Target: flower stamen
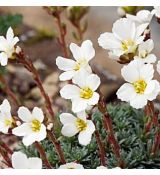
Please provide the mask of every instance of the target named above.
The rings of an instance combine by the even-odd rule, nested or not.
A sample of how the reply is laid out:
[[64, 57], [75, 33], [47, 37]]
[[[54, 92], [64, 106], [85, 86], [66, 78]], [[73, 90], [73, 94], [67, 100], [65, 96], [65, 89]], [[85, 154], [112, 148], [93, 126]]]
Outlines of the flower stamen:
[[79, 59], [76, 63], [74, 67], [75, 72], [76, 71], [80, 70], [80, 69], [83, 65], [87, 64], [87, 63], [86, 59]]
[[135, 43], [132, 39], [125, 39], [127, 40], [123, 40], [121, 44], [122, 50], [126, 52], [131, 51], [131, 52], [135, 52], [136, 48]]
[[76, 126], [79, 132], [84, 131], [85, 131], [87, 127], [87, 123], [83, 120], [79, 118], [77, 118], [76, 122]]
[[89, 99], [93, 96], [93, 92], [91, 88], [87, 87], [83, 87], [85, 88], [80, 89], [80, 97], [85, 99]]
[[41, 127], [41, 123], [36, 119], [34, 119], [33, 121], [32, 119], [31, 127], [33, 132], [39, 132]]
[[134, 81], [133, 85], [136, 92], [136, 93], [140, 94], [144, 94], [144, 92], [147, 86], [147, 83], [143, 80], [139, 80], [135, 82]]
[[6, 127], [11, 127], [13, 123], [13, 119], [12, 118], [10, 119], [5, 119], [4, 122]]

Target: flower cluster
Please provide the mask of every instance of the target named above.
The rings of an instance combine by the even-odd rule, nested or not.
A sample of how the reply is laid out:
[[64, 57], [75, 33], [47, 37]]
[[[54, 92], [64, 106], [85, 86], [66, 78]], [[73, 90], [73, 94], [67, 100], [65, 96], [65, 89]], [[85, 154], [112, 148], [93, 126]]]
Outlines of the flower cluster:
[[70, 44], [70, 49], [76, 61], [74, 61], [70, 59], [59, 57], [57, 57], [56, 62], [58, 68], [64, 71], [66, 71], [65, 72], [61, 74], [59, 78], [63, 81], [66, 80], [71, 80], [72, 83], [70, 83], [64, 86], [60, 91], [61, 96], [65, 99], [67, 99], [71, 100], [72, 104], [72, 111], [77, 114], [75, 116], [71, 114], [67, 113], [64, 113], [60, 115], [60, 119], [63, 125], [62, 132], [63, 136], [71, 137], [79, 133], [78, 139], [80, 144], [83, 145], [87, 145], [90, 143], [92, 134], [95, 130], [95, 127], [92, 121], [87, 119], [88, 115], [87, 117], [86, 111], [88, 110], [97, 104], [99, 100], [99, 95], [96, 91], [98, 88], [100, 84], [100, 79], [96, 74], [92, 73], [92, 70], [89, 64], [89, 62], [95, 55], [95, 51], [92, 44], [91, 40], [87, 40], [82, 43], [81, 47], [73, 43]]
[[[160, 91], [160, 85], [158, 81], [153, 79], [154, 73], [154, 69], [152, 63], [155, 63], [157, 59], [155, 55], [152, 52], [154, 47], [154, 43], [152, 39], [150, 39], [149, 34], [150, 32], [149, 25], [151, 21], [154, 14], [157, 16], [158, 11], [158, 7], [151, 11], [146, 10], [142, 10], [138, 12], [136, 16], [128, 14], [126, 14], [126, 17], [118, 20], [113, 24], [112, 33], [108, 33], [108, 32], [101, 34], [98, 40], [100, 46], [105, 49], [109, 50], [109, 58], [115, 59], [119, 62], [124, 64], [129, 63], [122, 68], [121, 73], [123, 77], [127, 83], [123, 84], [117, 92], [117, 97], [123, 101], [129, 102], [131, 106], [137, 109], [142, 108], [148, 103], [146, 102], [155, 100]], [[160, 63], [159, 61], [157, 67], [158, 73], [159, 71]]]

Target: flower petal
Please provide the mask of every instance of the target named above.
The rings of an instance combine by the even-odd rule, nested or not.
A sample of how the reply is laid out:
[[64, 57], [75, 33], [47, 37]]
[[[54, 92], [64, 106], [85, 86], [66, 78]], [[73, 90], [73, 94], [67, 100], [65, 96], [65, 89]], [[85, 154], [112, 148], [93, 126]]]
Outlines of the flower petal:
[[88, 76], [86, 80], [87, 84], [93, 91], [97, 90], [98, 86], [99, 88], [100, 83], [100, 79], [96, 74], [92, 74]]
[[16, 135], [17, 136], [25, 136], [32, 133], [31, 127], [30, 127], [29, 123], [23, 123], [23, 124], [17, 127], [12, 130], [12, 134]]
[[137, 109], [143, 108], [147, 103], [147, 101], [148, 101], [146, 96], [145, 95], [141, 95], [137, 94], [132, 100], [131, 98], [130, 104], [131, 106]]
[[80, 93], [80, 90], [77, 86], [69, 84], [67, 85], [65, 85], [60, 91], [61, 97], [63, 97], [65, 99], [70, 99], [78, 97]]
[[14, 169], [27, 169], [28, 167], [28, 161], [27, 157], [24, 153], [20, 152], [14, 152], [12, 155], [12, 165]]
[[81, 46], [81, 51], [83, 54], [83, 58], [89, 61], [95, 56], [95, 50], [94, 50], [92, 42], [89, 40], [87, 40], [83, 42]]
[[91, 98], [87, 100], [88, 105], [96, 105], [98, 103], [100, 95], [99, 97], [99, 94], [96, 92], [94, 92], [92, 97]]
[[113, 49], [121, 48], [121, 44], [120, 40], [119, 40], [111, 33], [106, 32], [106, 33], [101, 34], [99, 38], [98, 37], [98, 42], [101, 47], [105, 49], [110, 49], [108, 50]]
[[134, 39], [136, 31], [136, 28], [135, 23], [130, 20], [126, 18], [122, 18], [118, 20], [117, 20], [113, 25], [112, 31], [115, 36], [120, 40], [122, 41], [123, 40], [130, 38], [130, 39]]
[[144, 79], [147, 83], [149, 81], [153, 78], [154, 74], [154, 69], [152, 64], [145, 64], [139, 69], [140, 73], [140, 78]]
[[1, 66], [6, 66], [8, 62], [8, 57], [6, 53], [5, 52], [1, 52], [0, 55], [0, 60]]
[[44, 118], [44, 116], [43, 112], [40, 108], [36, 107], [35, 106], [32, 112], [32, 117], [33, 117], [38, 120], [38, 121], [43, 122]]
[[88, 105], [87, 104], [87, 100], [83, 99], [82, 99], [78, 97], [79, 98], [76, 98], [72, 99], [72, 111], [76, 113], [77, 113], [86, 109]]
[[83, 54], [81, 53], [81, 49], [77, 44], [73, 43], [70, 44], [70, 49], [72, 53], [74, 58], [76, 59], [74, 60], [78, 60], [83, 58]]
[[7, 134], [9, 129], [9, 126], [7, 126], [3, 123], [5, 122], [0, 121], [0, 132], [5, 133], [3, 134]]
[[61, 82], [62, 81], [71, 80], [75, 74], [77, 72], [75, 71], [65, 71], [67, 72], [62, 72], [64, 73], [60, 74], [59, 78]]
[[28, 158], [28, 168], [31, 169], [42, 169], [42, 160], [39, 158], [33, 157], [35, 158]]
[[135, 60], [131, 61], [128, 65], [124, 66], [121, 70], [121, 74], [126, 81], [132, 83], [140, 79], [140, 75], [139, 71], [142, 66], [143, 66], [143, 62], [142, 62], [139, 60]]
[[76, 117], [69, 113], [64, 113], [60, 114], [59, 118], [60, 116], [60, 120], [63, 125], [71, 123], [75, 123], [76, 119]]
[[136, 96], [136, 93], [134, 89], [133, 85], [129, 84], [130, 83], [126, 83], [122, 85], [118, 90], [116, 94], [118, 99], [122, 100], [120, 101], [124, 101], [128, 102]]
[[95, 126], [93, 122], [90, 120], [85, 121], [87, 122], [87, 127], [86, 132], [91, 133], [89, 134], [93, 134], [95, 130]]
[[19, 108], [18, 111], [18, 116], [22, 121], [26, 122], [30, 122], [32, 119], [33, 118], [31, 112], [27, 109], [29, 108], [27, 108], [23, 106]]
[[40, 142], [41, 141], [45, 139], [47, 134], [46, 129], [46, 127], [42, 124], [41, 123], [41, 128], [39, 132], [32, 132], [32, 133], [25, 136], [24, 136], [22, 141], [25, 146], [28, 146], [32, 144], [36, 141]]
[[10, 114], [9, 117], [10, 119], [11, 115], [10, 113], [11, 111], [11, 107], [9, 102], [6, 98], [5, 100], [3, 100], [2, 104], [0, 106], [0, 112]]
[[87, 77], [90, 76], [90, 73], [84, 69], [81, 69], [81, 70], [77, 72], [75, 76], [74, 76], [72, 80], [74, 84], [78, 85], [79, 87], [83, 88], [87, 86]]
[[158, 81], [156, 80], [151, 80], [154, 81], [155, 85], [153, 86], [155, 87], [153, 91], [151, 92], [153, 93], [148, 94], [147, 99], [151, 101], [155, 99], [156, 99], [157, 96], [160, 92], [160, 85]]
[[83, 131], [79, 133], [78, 139], [80, 144], [84, 146], [87, 146], [91, 141], [92, 134], [91, 134], [88, 132]]
[[66, 136], [67, 137], [71, 137], [77, 134], [78, 132], [78, 130], [75, 124], [76, 123], [69, 123], [71, 124], [66, 124], [63, 126], [61, 131], [62, 135]]
[[59, 57], [56, 58], [56, 64], [60, 70], [66, 71], [73, 70], [74, 67], [76, 62], [73, 60], [65, 58], [59, 56]]
[[13, 29], [10, 27], [9, 28], [7, 31], [6, 38], [8, 42], [12, 42], [12, 41], [14, 37]]

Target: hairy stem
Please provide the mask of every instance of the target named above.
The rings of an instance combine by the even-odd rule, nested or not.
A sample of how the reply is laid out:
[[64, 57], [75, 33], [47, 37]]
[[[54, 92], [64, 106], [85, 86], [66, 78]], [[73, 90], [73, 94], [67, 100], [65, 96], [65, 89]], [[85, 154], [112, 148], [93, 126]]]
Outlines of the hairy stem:
[[152, 124], [152, 122], [154, 115], [155, 112], [153, 111], [155, 111], [153, 102], [149, 101], [148, 101], [147, 105], [145, 107], [144, 112], [146, 116], [146, 120], [147, 120], [145, 125], [144, 130], [145, 135], [148, 135], [152, 127], [153, 122]]
[[67, 58], [68, 58], [68, 52], [65, 38], [66, 32], [64, 28], [63, 27], [63, 23], [62, 25], [60, 13], [57, 12], [56, 19], [57, 25], [59, 30], [60, 36], [59, 37], [59, 41], [63, 54], [64, 57]]
[[101, 165], [105, 166], [106, 164], [105, 155], [105, 151], [103, 142], [101, 141], [101, 137], [99, 132], [96, 128], [95, 132], [95, 136], [99, 149], [99, 153], [101, 164]]
[[104, 126], [105, 128], [108, 133], [108, 138], [110, 139], [108, 139], [111, 145], [113, 146], [113, 150], [118, 162], [119, 166], [123, 168], [124, 166], [124, 162], [121, 158], [120, 149], [120, 144], [119, 146], [118, 142], [115, 137], [114, 134], [112, 123], [112, 121], [107, 111], [106, 104], [104, 100], [104, 98], [99, 90], [100, 95], [101, 95], [98, 105], [98, 107], [100, 111], [103, 115], [103, 120]]
[[12, 168], [12, 164], [10, 159], [6, 151], [0, 146], [0, 153], [2, 156], [5, 162], [4, 162], [8, 167]]
[[19, 104], [19, 102], [17, 98], [10, 88], [9, 87], [3, 75], [0, 74], [0, 81], [4, 86], [4, 88], [3, 89], [6, 94], [10, 97], [11, 97], [11, 98], [15, 104], [16, 105], [18, 106]]
[[0, 146], [4, 149], [5, 149], [6, 152], [11, 155], [13, 154], [13, 152], [8, 146], [8, 145], [1, 140], [0, 142]]
[[17, 59], [18, 63], [19, 63], [23, 65], [27, 70], [33, 74], [33, 77], [35, 81], [37, 84], [38, 88], [39, 88], [42, 95], [45, 101], [46, 107], [54, 122], [55, 118], [54, 112], [52, 108], [52, 104], [50, 99], [47, 93], [46, 93], [42, 84], [42, 82], [40, 78], [39, 74], [37, 70], [34, 66], [32, 62], [33, 61], [31, 61], [27, 59], [26, 58], [23, 52], [22, 52], [18, 54], [17, 53], [18, 61]]
[[45, 150], [43, 149], [42, 145], [37, 142], [34, 143], [34, 144], [40, 155], [43, 161], [43, 162], [47, 168], [52, 169], [52, 167], [48, 160], [46, 156]]
[[55, 133], [53, 133], [50, 131], [48, 131], [48, 136], [54, 145], [56, 150], [57, 150], [58, 155], [60, 159], [61, 163], [65, 164], [66, 163], [63, 152], [62, 150], [59, 142], [56, 138], [54, 134]]

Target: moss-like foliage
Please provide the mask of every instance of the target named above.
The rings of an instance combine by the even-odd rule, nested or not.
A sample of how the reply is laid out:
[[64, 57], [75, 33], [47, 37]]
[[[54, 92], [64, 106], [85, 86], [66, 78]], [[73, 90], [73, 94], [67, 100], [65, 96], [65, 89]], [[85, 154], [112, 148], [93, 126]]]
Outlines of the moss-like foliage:
[[[144, 133], [144, 128], [146, 121], [146, 117], [142, 110], [136, 110], [129, 106], [125, 104], [112, 105], [108, 105], [108, 110], [113, 122], [114, 129], [116, 138], [117, 138], [119, 143], [121, 147], [121, 155], [125, 163], [125, 168], [160, 168], [160, 151], [153, 157], [151, 154], [151, 148], [154, 141], [156, 128], [152, 128], [151, 132], [146, 136]], [[77, 136], [71, 138], [67, 138], [62, 136], [60, 132], [61, 125], [60, 123], [56, 125], [56, 133], [61, 143], [67, 161], [70, 162], [77, 160], [77, 162], [81, 163], [86, 168], [95, 168], [100, 165], [100, 162], [98, 152], [98, 148], [94, 135], [92, 138], [92, 142], [88, 146], [84, 147], [78, 144]], [[109, 168], [117, 167], [117, 161], [115, 157], [111, 147], [107, 140], [107, 133], [103, 127], [102, 120], [102, 115], [97, 111], [92, 117], [96, 124], [101, 135], [103, 141], [105, 145], [106, 154], [105, 154], [107, 166]], [[50, 141], [46, 140], [42, 142], [49, 160], [52, 164], [58, 168], [60, 164], [59, 160], [55, 151], [53, 145]], [[22, 150], [29, 156], [39, 156], [34, 146], [26, 147], [22, 146]]]

